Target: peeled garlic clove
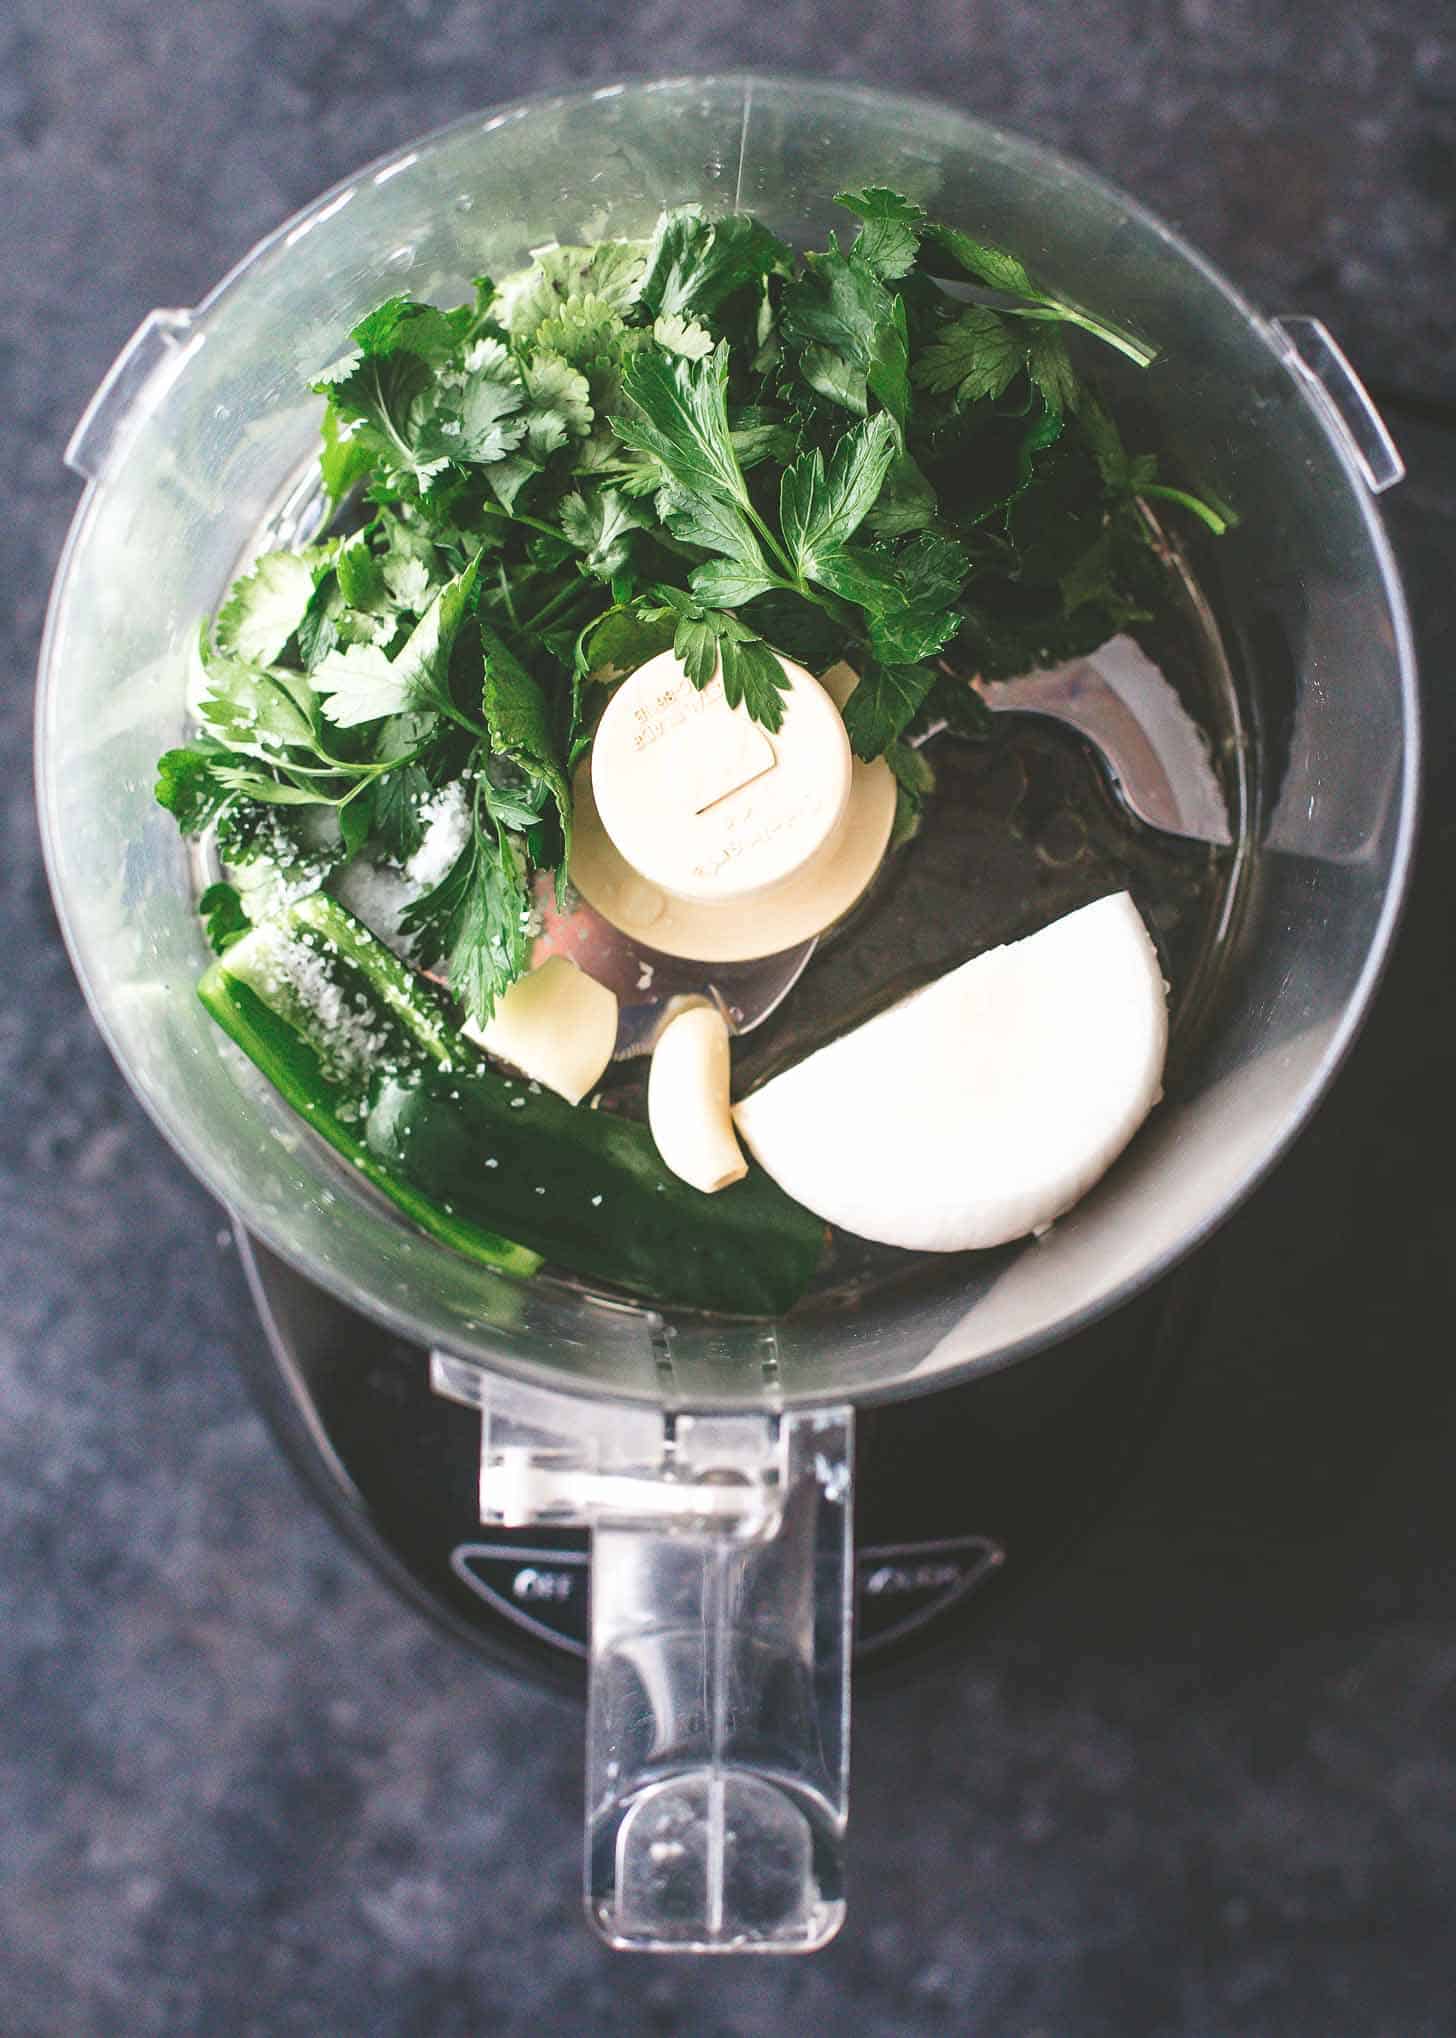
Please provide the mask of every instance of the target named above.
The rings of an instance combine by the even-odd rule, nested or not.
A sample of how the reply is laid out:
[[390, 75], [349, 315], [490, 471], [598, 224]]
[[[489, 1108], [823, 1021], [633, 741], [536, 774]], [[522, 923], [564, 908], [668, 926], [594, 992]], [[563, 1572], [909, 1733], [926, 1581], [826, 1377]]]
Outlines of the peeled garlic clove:
[[479, 1047], [576, 1105], [596, 1085], [614, 1053], [618, 1023], [618, 1002], [613, 992], [577, 968], [567, 957], [551, 956], [538, 968], [517, 979], [500, 998], [490, 1021], [482, 1028], [467, 1020], [462, 1029]]
[[709, 1195], [743, 1178], [748, 1170], [733, 1129], [730, 1101], [731, 1066], [728, 1028], [719, 1010], [709, 1005], [698, 1005], [677, 1014], [661, 1032], [653, 1053], [648, 1080], [648, 1115], [650, 1129], [664, 1165], [692, 1186]]

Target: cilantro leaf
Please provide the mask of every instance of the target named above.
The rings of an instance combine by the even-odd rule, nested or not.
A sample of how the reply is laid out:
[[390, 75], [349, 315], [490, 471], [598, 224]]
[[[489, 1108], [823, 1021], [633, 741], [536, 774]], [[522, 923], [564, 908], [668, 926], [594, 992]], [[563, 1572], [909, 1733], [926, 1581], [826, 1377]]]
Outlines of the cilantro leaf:
[[461, 315], [416, 302], [408, 292], [392, 296], [373, 309], [351, 330], [352, 349], [318, 375], [316, 384], [335, 385], [348, 379], [363, 360], [407, 353], [429, 363], [441, 363], [456, 350], [464, 325]]
[[310, 558], [301, 553], [280, 551], [265, 554], [247, 574], [234, 581], [228, 597], [216, 616], [212, 637], [219, 650], [236, 655], [247, 663], [269, 665], [278, 659], [301, 622], [314, 594], [315, 574]]
[[400, 517], [386, 513], [379, 520], [385, 546], [381, 561], [381, 573], [388, 593], [397, 608], [423, 613], [439, 571], [434, 542], [427, 532]]
[[834, 201], [864, 222], [851, 248], [884, 281], [902, 278], [913, 268], [926, 217], [924, 207], [885, 187], [873, 186], [840, 192]]
[[213, 656], [206, 665], [208, 689], [198, 708], [203, 720], [230, 748], [276, 761], [290, 746], [312, 751], [316, 749], [317, 723], [306, 680], [276, 667], [265, 667], [237, 658]]
[[372, 549], [366, 532], [359, 532], [340, 547], [335, 563], [339, 592], [348, 607], [366, 611], [380, 606], [387, 598], [385, 579], [378, 560]]
[[589, 294], [568, 299], [536, 328], [535, 347], [558, 356], [585, 376], [595, 409], [607, 408], [614, 400], [624, 363], [648, 337], [627, 327], [620, 313], [601, 297]]
[[354, 442], [372, 455], [374, 464], [382, 468], [386, 479], [396, 475], [422, 490], [449, 464], [447, 454], [419, 444], [420, 432], [427, 428], [435, 374], [426, 359], [407, 350], [383, 357], [363, 356], [335, 381], [314, 385], [328, 394], [334, 414], [367, 429], [367, 438], [356, 431]]
[[213, 951], [220, 955], [250, 931], [252, 924], [237, 890], [229, 883], [218, 881], [206, 887], [197, 899], [197, 910], [203, 921], [206, 938]]
[[587, 377], [562, 358], [539, 348], [521, 370], [527, 406], [525, 429], [525, 449], [531, 458], [542, 461], [569, 441], [588, 437], [595, 417]]
[[416, 452], [425, 459], [485, 466], [501, 459], [518, 445], [526, 429], [526, 421], [517, 415], [525, 401], [525, 390], [517, 364], [498, 340], [488, 337], [474, 341], [465, 358], [460, 376], [438, 383], [436, 396], [418, 424], [415, 437]]
[[155, 798], [158, 804], [171, 813], [183, 835], [191, 837], [202, 833], [228, 803], [233, 794], [216, 776], [216, 767], [230, 755], [224, 743], [205, 735], [196, 738], [189, 745], [168, 750], [158, 759]]
[[328, 654], [311, 677], [328, 719], [341, 727], [353, 727], [391, 715], [431, 709], [453, 715], [447, 677], [450, 653], [469, 605], [478, 569], [478, 558], [440, 590], [393, 660], [376, 646], [361, 646]]
[[331, 401], [326, 407], [321, 424], [320, 474], [331, 509], [335, 508], [373, 468], [376, 456], [374, 444], [368, 436], [360, 433], [357, 420], [343, 415]]
[[658, 345], [670, 352], [692, 359], [702, 358], [713, 351], [714, 341], [706, 327], [679, 314], [658, 315], [653, 326], [653, 336]]
[[541, 341], [540, 329], [544, 321], [559, 316], [568, 303], [592, 297], [617, 321], [639, 299], [647, 246], [643, 241], [609, 240], [586, 246], [548, 246], [534, 250], [532, 267], [502, 282], [495, 308], [516, 341]]
[[690, 313], [710, 317], [734, 291], [771, 273], [786, 273], [792, 263], [792, 251], [753, 216], [737, 212], [709, 221], [699, 205], [684, 205], [662, 213], [650, 244], [640, 294], [643, 305], [655, 318]]
[[783, 474], [780, 492], [780, 527], [795, 571], [803, 577], [817, 578], [816, 567], [822, 552], [841, 549], [864, 519], [877, 498], [897, 449], [892, 421], [882, 413], [840, 437], [827, 469], [819, 449], [800, 456]]
[[601, 488], [586, 496], [574, 491], [562, 499], [558, 513], [563, 533], [570, 544], [582, 554], [581, 569], [608, 584], [626, 567], [631, 555], [631, 534], [648, 523], [640, 509], [617, 489]]
[[936, 680], [934, 670], [919, 664], [886, 664], [875, 658], [866, 659], [862, 675], [844, 705], [843, 717], [854, 753], [866, 761], [880, 756], [917, 712]]
[[[350, 470], [366, 450], [391, 475], [423, 490], [444, 469], [448, 457], [429, 445], [429, 430], [438, 371], [457, 351], [472, 314], [467, 306], [448, 313], [401, 294], [384, 301], [353, 329], [351, 350], [319, 374], [312, 387], [329, 398], [335, 454], [341, 442], [340, 421], [352, 421], [356, 428], [348, 442], [352, 449], [345, 464]], [[338, 475], [326, 481], [333, 495]]]

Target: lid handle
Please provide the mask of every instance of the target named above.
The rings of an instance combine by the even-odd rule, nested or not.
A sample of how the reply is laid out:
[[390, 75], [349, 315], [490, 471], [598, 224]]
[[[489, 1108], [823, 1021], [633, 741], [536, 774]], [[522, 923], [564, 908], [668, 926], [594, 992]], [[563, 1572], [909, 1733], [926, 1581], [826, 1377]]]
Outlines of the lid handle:
[[1331, 425], [1344, 440], [1372, 492], [1381, 493], [1400, 482], [1406, 473], [1405, 464], [1374, 402], [1340, 346], [1319, 318], [1293, 314], [1275, 318], [1271, 324], [1287, 345], [1287, 360]]

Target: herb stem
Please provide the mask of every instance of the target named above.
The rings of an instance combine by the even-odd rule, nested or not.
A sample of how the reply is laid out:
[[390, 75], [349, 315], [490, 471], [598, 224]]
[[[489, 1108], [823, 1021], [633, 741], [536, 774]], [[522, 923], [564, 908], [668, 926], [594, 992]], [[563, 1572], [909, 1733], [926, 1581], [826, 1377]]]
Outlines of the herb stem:
[[562, 543], [566, 542], [560, 529], [522, 512], [508, 510], [496, 504], [484, 502], [480, 505], [480, 513], [511, 521], [550, 537]]
[[1172, 486], [1156, 483], [1144, 483], [1136, 490], [1139, 495], [1173, 502], [1187, 509], [1198, 517], [1215, 535], [1223, 536], [1229, 528], [1229, 518], [1193, 494]]
[[1077, 326], [1117, 350], [1140, 367], [1147, 368], [1157, 357], [1157, 350], [1090, 314], [1057, 300], [1044, 300], [1040, 302], [1000, 306], [1003, 315], [1037, 321], [1070, 323]]
[[[534, 614], [517, 626], [523, 634], [538, 632], [544, 623], [553, 619], [584, 591], [584, 582], [576, 580], [561, 589]], [[512, 622], [517, 621], [512, 613]]]

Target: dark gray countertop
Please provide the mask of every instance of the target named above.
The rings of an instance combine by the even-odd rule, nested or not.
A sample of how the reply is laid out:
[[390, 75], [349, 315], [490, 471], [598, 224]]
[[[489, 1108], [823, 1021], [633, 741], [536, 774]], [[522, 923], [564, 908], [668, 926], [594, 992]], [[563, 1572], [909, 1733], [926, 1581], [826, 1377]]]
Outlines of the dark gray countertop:
[[83, 1011], [45, 897], [26, 774], [30, 682], [47, 584], [76, 494], [58, 452], [90, 389], [147, 307], [190, 303], [268, 226], [368, 156], [473, 107], [564, 82], [729, 64], [813, 70], [922, 87], [1057, 142], [1149, 197], [1268, 307], [1323, 314], [1382, 390], [1456, 399], [1456, 32], [1438, 0], [1363, 5], [937, 0], [687, 10], [660, 0], [517, 0], [478, 5], [17, 0], [0, 27], [0, 381], [9, 487], [0, 548], [11, 681], [0, 698], [0, 953], [0, 2028], [8, 2038], [255, 2034], [764, 2033], [793, 2028], [872, 2034], [1436, 2034], [1456, 2029], [1456, 1509], [1450, 1174], [1436, 1160], [1450, 1123], [1453, 829], [1450, 563], [1456, 530], [1456, 428], [1393, 407], [1413, 471], [1392, 512], [1427, 651], [1433, 768], [1422, 869], [1393, 970], [1368, 1033], [1311, 1133], [1224, 1235], [1226, 1264], [1167, 1444], [1073, 1561], [1005, 1605], [959, 1659], [868, 1696], [858, 1719], [854, 1909], [843, 1940], [810, 1963], [685, 1967], [609, 1957], [585, 1936], [576, 1904], [580, 1721], [571, 1707], [497, 1678], [399, 1604], [304, 1499], [243, 1394], [233, 1356], [255, 1333], [218, 1213], [142, 1119]]

